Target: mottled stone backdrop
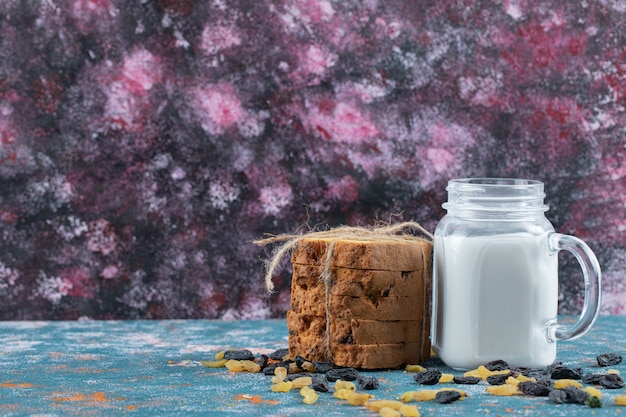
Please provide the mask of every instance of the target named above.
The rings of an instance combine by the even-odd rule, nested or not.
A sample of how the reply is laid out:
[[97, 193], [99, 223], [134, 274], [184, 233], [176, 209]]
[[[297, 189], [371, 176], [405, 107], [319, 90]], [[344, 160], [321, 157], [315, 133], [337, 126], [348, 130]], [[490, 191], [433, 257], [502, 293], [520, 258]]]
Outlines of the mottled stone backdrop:
[[[558, 231], [582, 236], [596, 252], [604, 271], [604, 314], [626, 314], [626, 3], [622, 0], [493, 0], [231, 0], [1, 0], [0, 7], [0, 319], [254, 318], [283, 316], [289, 304], [289, 262], [275, 280], [279, 292], [268, 298], [263, 291], [263, 261], [271, 252], [250, 243], [264, 234], [302, 231], [317, 225], [367, 225], [379, 220], [417, 220], [432, 230], [444, 213], [445, 185], [450, 178], [473, 176], [528, 177], [546, 182], [548, 215]], [[560, 312], [575, 313], [581, 308], [581, 278], [574, 260], [563, 256]]]

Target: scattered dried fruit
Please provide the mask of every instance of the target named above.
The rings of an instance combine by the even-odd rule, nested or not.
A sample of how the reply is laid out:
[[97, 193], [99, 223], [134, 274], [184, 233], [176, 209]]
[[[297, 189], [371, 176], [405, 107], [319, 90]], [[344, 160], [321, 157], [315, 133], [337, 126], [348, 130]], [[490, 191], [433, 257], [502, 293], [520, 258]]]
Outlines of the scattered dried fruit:
[[340, 399], [345, 400], [348, 398], [349, 394], [353, 392], [352, 390], [346, 388], [342, 388], [335, 391], [333, 394], [334, 397]]
[[227, 360], [224, 365], [228, 369], [233, 372], [250, 372], [254, 373], [262, 371], [261, 370], [260, 366], [256, 363], [250, 360]]
[[296, 389], [299, 389], [308, 386], [312, 384], [312, 377], [304, 376], [295, 379], [291, 381], [292, 383], [292, 387]]
[[249, 350], [245, 349], [241, 349], [243, 350], [229, 350], [224, 352], [223, 359], [236, 360], [246, 360], [253, 361], [255, 358], [254, 354]]
[[565, 402], [566, 402], [567, 397], [567, 393], [565, 391], [561, 390], [551, 390], [548, 396], [550, 400], [556, 404], [561, 404]]
[[276, 365], [271, 365], [264, 367], [262, 371], [264, 375], [269, 376], [273, 376], [274, 374], [274, 372], [277, 367]]
[[582, 368], [577, 368], [573, 369], [562, 365], [553, 367], [550, 371], [551, 379], [557, 380], [560, 379], [569, 379], [580, 380], [582, 377]]
[[457, 384], [462, 384], [471, 385], [478, 384], [481, 380], [482, 382], [482, 378], [471, 376], [455, 376], [452, 381], [456, 383]]
[[335, 383], [335, 389], [338, 390], [343, 389], [347, 389], [352, 391], [356, 391], [356, 386], [353, 382], [341, 380], [337, 380]]
[[606, 373], [608, 374], [602, 376], [599, 380], [599, 384], [603, 387], [609, 389], [617, 389], [622, 388], [626, 385], [623, 379], [619, 374], [610, 374]]
[[489, 385], [501, 385], [505, 384], [506, 380], [511, 376], [510, 371], [509, 373], [497, 374], [489, 376], [486, 379]]
[[276, 350], [269, 355], [269, 359], [280, 361], [284, 360], [287, 355], [288, 357], [288, 348], [283, 348], [285, 349], [280, 349]]
[[423, 372], [418, 373], [412, 378], [418, 383], [424, 385], [434, 385], [438, 383], [442, 375], [441, 371], [435, 368], [428, 368]]
[[220, 368], [225, 367], [225, 363], [229, 360], [224, 359], [212, 361], [201, 360], [201, 364], [204, 366], [212, 368]]
[[313, 389], [318, 392], [328, 392], [330, 389], [328, 381], [324, 375], [316, 374], [312, 376], [312, 389]]
[[416, 364], [408, 364], [410, 365], [406, 365], [405, 370], [407, 372], [422, 372], [426, 371], [426, 368], [420, 365]]
[[530, 375], [532, 371], [530, 368], [526, 367], [517, 367], [511, 371], [515, 372], [513, 373], [518, 373], [523, 375], [526, 376], [530, 376]]
[[588, 386], [588, 387], [583, 388], [584, 391], [591, 395], [596, 397], [600, 399], [602, 399], [603, 395], [601, 391], [598, 389], [597, 388]]
[[358, 381], [359, 387], [365, 390], [374, 390], [379, 388], [379, 383], [377, 378], [372, 376], [359, 376]]
[[358, 406], [364, 405], [372, 396], [368, 394], [364, 393], [350, 392], [352, 393], [349, 393], [346, 399], [347, 400], [349, 404], [353, 405]]
[[585, 402], [590, 395], [588, 393], [577, 387], [569, 386], [562, 389], [561, 391], [565, 392], [567, 396], [566, 398], [566, 402], [576, 403], [581, 404], [585, 404]]
[[313, 372], [317, 372], [315, 367], [313, 363], [309, 361], [305, 361], [302, 365], [302, 369], [308, 372], [315, 373]]
[[401, 415], [400, 413], [392, 408], [388, 407], [382, 407], [379, 411], [380, 416], [383, 417], [400, 417]]
[[426, 401], [430, 401], [435, 399], [436, 395], [439, 391], [437, 390], [421, 390], [419, 391], [410, 391], [406, 393], [401, 396], [401, 400], [404, 402], [408, 402], [411, 400], [419, 402]]
[[622, 362], [622, 356], [616, 353], [605, 353], [607, 354], [602, 354], [597, 356], [596, 359], [599, 366], [603, 367], [612, 366], [618, 364]]
[[517, 387], [507, 384], [501, 385], [491, 385], [486, 388], [486, 391], [494, 395], [501, 396], [506, 396], [517, 395], [521, 394]]
[[271, 391], [274, 392], [287, 392], [291, 390], [292, 388], [292, 382], [290, 381], [284, 381], [272, 385], [271, 387]]
[[507, 362], [503, 360], [496, 360], [489, 362], [484, 365], [487, 370], [491, 371], [496, 371], [509, 370], [509, 366]]
[[307, 360], [303, 357], [299, 355], [296, 355], [296, 356], [294, 359], [295, 364], [301, 369], [303, 369], [302, 367], [305, 362], [307, 362]]
[[563, 389], [569, 386], [573, 386], [578, 388], [582, 388], [582, 384], [579, 382], [575, 380], [569, 379], [559, 379], [561, 380], [556, 380], [554, 383], [554, 388], [557, 389]]
[[301, 372], [303, 370], [294, 362], [290, 362], [288, 368], [288, 373], [292, 374]]
[[[271, 377], [273, 392], [286, 392], [299, 388], [303, 403], [312, 404], [318, 400], [318, 392], [330, 391], [329, 381], [335, 382], [334, 396], [356, 406], [362, 405], [385, 416], [419, 417], [417, 406], [405, 404], [412, 401], [434, 401], [443, 404], [448, 404], [463, 398], [467, 395], [464, 391], [453, 389], [406, 391], [400, 397], [400, 401], [386, 400], [373, 400], [370, 394], [357, 392], [356, 380], [359, 387], [366, 390], [379, 389], [378, 378], [371, 376], [361, 376], [356, 369], [339, 367], [327, 362], [312, 362], [298, 355], [293, 361], [288, 359], [288, 349], [280, 349], [269, 355], [261, 355], [257, 358], [248, 349], [222, 351], [215, 354], [215, 361], [201, 361], [202, 365], [209, 367], [225, 367], [234, 372], [262, 372]], [[608, 389], [624, 388], [625, 384], [618, 370], [611, 369], [604, 373], [588, 373], [583, 376], [581, 368], [569, 368], [558, 361], [543, 371], [533, 371], [523, 367], [510, 370], [508, 363], [497, 359], [468, 372], [461, 376], [445, 373], [434, 367], [426, 368], [420, 365], [406, 365], [405, 372], [417, 373], [412, 378], [421, 385], [434, 385], [438, 383], [477, 384], [484, 380], [490, 384], [485, 390], [493, 395], [508, 396], [512, 395], [547, 396], [554, 403], [572, 403], [583, 404], [591, 408], [602, 407], [602, 391], [589, 385], [583, 389], [580, 380], [586, 384], [600, 385]], [[622, 362], [622, 356], [616, 353], [607, 353], [596, 357], [599, 366], [612, 366]], [[614, 404], [626, 406], [626, 395], [616, 395]], [[280, 362], [272, 363], [269, 359]]]
[[582, 381], [583, 383], [588, 384], [599, 385], [600, 378], [601, 378], [606, 374], [596, 373], [588, 373], [583, 376]]
[[443, 373], [442, 374], [438, 382], [441, 383], [448, 383], [453, 381], [454, 377], [454, 375], [453, 374]]
[[371, 400], [364, 404], [368, 409], [379, 412], [383, 408], [389, 408], [393, 410], [399, 410], [404, 404], [403, 402], [391, 400]]
[[413, 394], [417, 391], [407, 391], [403, 393], [402, 393], [399, 398], [403, 403], [407, 403], [408, 402], [413, 401]]
[[453, 402], [461, 398], [462, 397], [461, 393], [455, 390], [442, 390], [436, 393], [435, 400], [437, 403], [446, 404]]
[[318, 399], [319, 397], [317, 393], [312, 389], [309, 387], [304, 387], [300, 389], [300, 394], [303, 398], [303, 402], [306, 404], [311, 404], [315, 403]]
[[420, 417], [420, 414], [416, 406], [412, 405], [410, 405], [404, 404], [398, 411], [401, 416], [408, 417]]
[[485, 380], [490, 376], [502, 374], [510, 374], [511, 371], [507, 369], [501, 370], [491, 371], [484, 366], [485, 365], [480, 365], [478, 368], [465, 372], [463, 376], [467, 376], [478, 377]]
[[296, 373], [294, 374], [288, 374], [285, 379], [285, 380], [292, 381], [292, 382], [297, 379], [299, 378], [306, 377], [312, 377], [312, 375], [311, 374], [301, 373]]
[[358, 379], [360, 373], [356, 369], [352, 368], [333, 368], [326, 372], [325, 375], [329, 382], [334, 382], [340, 379], [346, 381], [353, 381]]
[[287, 369], [283, 367], [276, 367], [274, 371], [274, 377], [271, 378], [271, 382], [275, 384], [279, 383], [284, 381], [287, 375]]
[[517, 387], [523, 394], [531, 396], [544, 397], [548, 396], [552, 390], [550, 387], [549, 381], [534, 382], [530, 381], [520, 382]]

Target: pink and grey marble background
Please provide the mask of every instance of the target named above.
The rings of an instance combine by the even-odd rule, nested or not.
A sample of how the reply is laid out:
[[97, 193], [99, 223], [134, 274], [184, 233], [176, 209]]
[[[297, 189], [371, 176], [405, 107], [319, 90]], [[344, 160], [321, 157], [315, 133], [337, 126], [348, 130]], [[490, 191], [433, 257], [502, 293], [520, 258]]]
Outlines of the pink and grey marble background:
[[[262, 262], [270, 252], [250, 243], [264, 234], [303, 231], [307, 225], [370, 224], [377, 220], [417, 220], [432, 230], [444, 213], [445, 187], [449, 178], [475, 176], [525, 177], [545, 181], [550, 219], [559, 232], [574, 234], [586, 240], [597, 253], [604, 272], [604, 314], [626, 314], [626, 2], [618, 0], [544, 1], [270, 0], [42, 0], [36, 1], [2, 0], [0, 12], [0, 319], [255, 318], [283, 316], [289, 304], [289, 264], [276, 279], [278, 292], [269, 298], [264, 294]], [[560, 313], [576, 313], [582, 306], [582, 280], [574, 260], [563, 256]]]

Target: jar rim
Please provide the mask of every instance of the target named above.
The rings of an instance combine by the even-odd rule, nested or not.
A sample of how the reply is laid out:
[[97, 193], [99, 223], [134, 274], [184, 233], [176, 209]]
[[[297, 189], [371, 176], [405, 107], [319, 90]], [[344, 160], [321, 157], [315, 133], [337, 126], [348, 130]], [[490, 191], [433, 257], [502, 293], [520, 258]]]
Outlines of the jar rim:
[[488, 177], [473, 177], [469, 178], [461, 178], [449, 180], [449, 185], [459, 184], [480, 185], [490, 187], [509, 186], [543, 187], [544, 183], [542, 181], [522, 178], [514, 178], [496, 177], [492, 178]]
[[544, 212], [548, 210], [548, 206], [544, 204], [544, 182], [529, 179], [509, 178], [460, 178], [449, 181], [447, 189], [448, 193], [448, 201], [441, 206], [447, 210], [456, 210], [492, 212], [515, 212], [519, 213], [538, 212]]

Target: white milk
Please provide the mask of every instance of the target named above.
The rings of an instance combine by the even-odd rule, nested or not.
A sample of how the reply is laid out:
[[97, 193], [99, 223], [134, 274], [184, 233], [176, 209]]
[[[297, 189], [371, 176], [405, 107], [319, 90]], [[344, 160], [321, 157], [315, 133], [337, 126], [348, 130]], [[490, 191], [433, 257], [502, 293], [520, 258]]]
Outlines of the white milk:
[[535, 236], [524, 233], [485, 237], [446, 236], [436, 240], [434, 273], [433, 334], [433, 348], [442, 360], [451, 367], [459, 369], [471, 369], [492, 360], [501, 359], [506, 361], [512, 366], [526, 366], [535, 369], [549, 366], [556, 359], [556, 343], [549, 342], [546, 337], [546, 323], [556, 320], [558, 295], [557, 254], [550, 254], [546, 235]]

